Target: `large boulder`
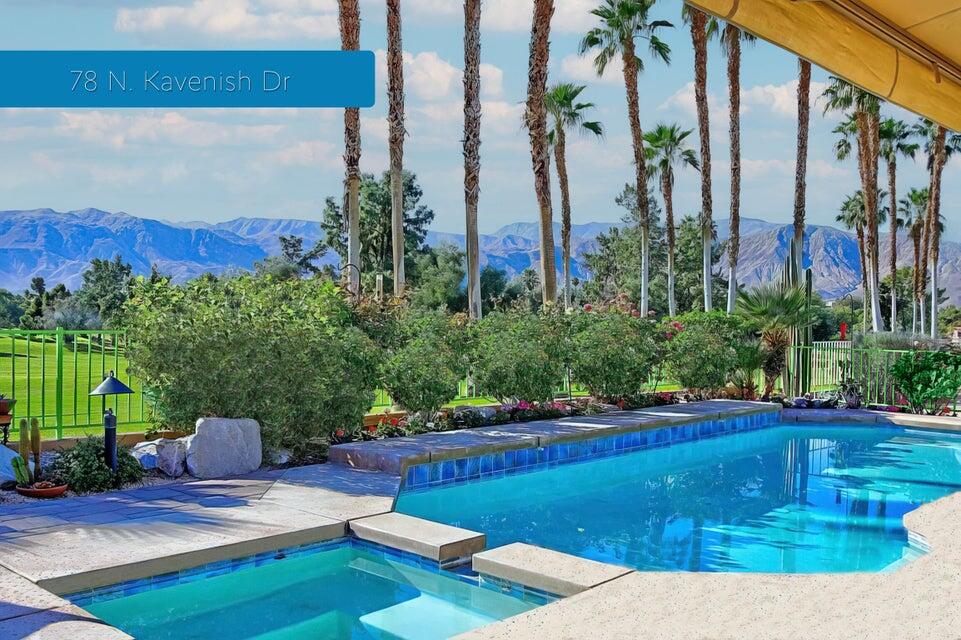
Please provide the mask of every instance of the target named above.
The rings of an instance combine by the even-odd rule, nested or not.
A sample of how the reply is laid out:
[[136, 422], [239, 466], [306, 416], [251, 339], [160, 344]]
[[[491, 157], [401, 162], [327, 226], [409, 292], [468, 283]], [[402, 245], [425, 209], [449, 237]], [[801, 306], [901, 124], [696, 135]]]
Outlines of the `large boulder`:
[[189, 474], [199, 478], [211, 478], [250, 473], [261, 466], [263, 459], [260, 426], [254, 419], [201, 418], [196, 424], [195, 433], [186, 438], [186, 463]]
[[17, 452], [5, 446], [0, 445], [0, 484], [10, 481], [15, 481], [16, 479], [12, 465], [12, 461], [20, 455]]
[[162, 440], [155, 440], [138, 443], [134, 445], [130, 450], [131, 455], [138, 461], [144, 470], [152, 470], [157, 468], [158, 464], [158, 444]]
[[158, 441], [156, 446], [158, 459], [157, 466], [162, 472], [171, 477], [176, 478], [184, 474], [186, 468], [187, 442], [186, 438], [179, 439], [162, 439]]

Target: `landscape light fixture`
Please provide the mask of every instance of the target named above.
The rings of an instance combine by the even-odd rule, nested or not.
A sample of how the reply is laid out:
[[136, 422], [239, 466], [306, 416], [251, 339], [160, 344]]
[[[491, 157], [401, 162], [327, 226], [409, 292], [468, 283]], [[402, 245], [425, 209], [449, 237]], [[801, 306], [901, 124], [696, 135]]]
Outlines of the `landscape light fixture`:
[[104, 411], [103, 416], [104, 426], [105, 462], [115, 474], [118, 468], [117, 447], [117, 418], [112, 409], [106, 407], [106, 396], [113, 395], [134, 394], [133, 390], [114, 376], [114, 371], [110, 371], [103, 380], [89, 395], [102, 397]]

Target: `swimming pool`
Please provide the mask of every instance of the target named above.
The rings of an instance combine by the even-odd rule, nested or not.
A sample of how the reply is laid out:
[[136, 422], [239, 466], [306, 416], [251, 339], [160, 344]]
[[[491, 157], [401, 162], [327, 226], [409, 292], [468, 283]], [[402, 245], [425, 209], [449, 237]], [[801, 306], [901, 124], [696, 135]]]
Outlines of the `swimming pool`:
[[393, 640], [447, 638], [533, 608], [549, 600], [526, 593], [511, 595], [483, 585], [470, 577], [430, 568], [398, 552], [353, 540], [344, 540], [281, 553], [276, 552], [70, 596], [72, 602], [139, 640], [246, 639], [269, 640], [316, 638], [388, 639]]
[[612, 456], [530, 468], [527, 472], [498, 474], [474, 480], [402, 491], [395, 506], [401, 512], [486, 533], [489, 548], [517, 541], [534, 544], [588, 558], [652, 571], [742, 571], [787, 573], [881, 571], [922, 553], [903, 527], [902, 516], [916, 507], [961, 489], [961, 435], [884, 426], [799, 424], [781, 425], [648, 448]]

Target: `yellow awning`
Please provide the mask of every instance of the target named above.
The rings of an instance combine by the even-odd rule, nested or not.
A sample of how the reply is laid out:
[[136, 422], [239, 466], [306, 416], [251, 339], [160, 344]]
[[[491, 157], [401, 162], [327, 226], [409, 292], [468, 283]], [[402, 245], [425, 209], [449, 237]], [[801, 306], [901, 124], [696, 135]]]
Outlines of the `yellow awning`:
[[961, 131], [961, 0], [687, 0], [691, 4], [792, 52], [872, 93], [957, 131]]

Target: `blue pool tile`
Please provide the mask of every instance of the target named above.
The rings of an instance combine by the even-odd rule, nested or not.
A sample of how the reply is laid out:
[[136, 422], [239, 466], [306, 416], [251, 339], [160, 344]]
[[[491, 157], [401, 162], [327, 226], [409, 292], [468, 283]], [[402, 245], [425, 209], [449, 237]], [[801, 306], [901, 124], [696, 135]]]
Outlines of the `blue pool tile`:
[[455, 464], [453, 460], [448, 460], [441, 463], [441, 481], [445, 482], [454, 480], [455, 476]]
[[475, 456], [468, 458], [467, 471], [467, 477], [470, 478], [475, 479], [479, 477], [481, 472], [481, 460], [479, 456]]
[[455, 469], [454, 476], [455, 480], [460, 480], [464, 479], [468, 477], [468, 458], [460, 458], [455, 460], [454, 461]]
[[502, 472], [505, 467], [505, 452], [500, 452], [493, 455], [493, 472]]
[[516, 450], [509, 450], [504, 453], [504, 469], [512, 469], [516, 467]]
[[429, 465], [421, 464], [413, 467], [414, 469], [414, 486], [423, 486], [429, 483], [430, 479], [430, 474]]
[[493, 454], [488, 454], [480, 457], [480, 472], [482, 475], [486, 475], [490, 474], [493, 470]]

